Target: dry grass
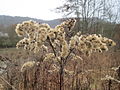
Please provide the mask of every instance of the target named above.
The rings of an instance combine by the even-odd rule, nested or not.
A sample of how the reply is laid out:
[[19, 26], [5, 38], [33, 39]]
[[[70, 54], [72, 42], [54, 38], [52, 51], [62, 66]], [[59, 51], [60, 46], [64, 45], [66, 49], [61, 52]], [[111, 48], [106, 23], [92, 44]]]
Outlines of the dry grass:
[[[3, 81], [0, 77], [0, 84], [1, 88], [3, 85], [4, 89], [3, 90], [46, 90], [59, 90], [59, 74], [60, 73], [56, 72], [51, 73], [50, 71], [52, 68], [52, 62], [42, 62], [42, 55], [35, 55], [32, 53], [22, 50], [16, 50], [15, 48], [11, 48], [9, 49], [0, 49], [0, 60], [5, 62], [8, 66], [6, 69], [7, 71], [3, 74], [0, 75], [0, 76], [4, 78], [4, 80]], [[116, 67], [120, 65], [120, 52], [116, 52], [110, 51], [111, 52], [100, 53], [102, 54], [94, 53], [90, 57], [86, 57], [82, 55], [83, 61], [79, 61], [75, 60], [68, 63], [66, 67], [68, 70], [73, 71], [73, 74], [71, 75], [66, 73], [64, 77], [64, 90], [109, 90], [109, 82], [107, 81], [102, 81], [101, 78], [106, 77], [104, 76], [109, 75], [118, 79], [120, 79], [115, 71], [110, 68], [115, 67]], [[20, 72], [20, 69], [23, 63], [33, 60], [37, 62], [39, 61], [40, 63], [35, 66], [31, 69], [27, 70], [24, 72]], [[110, 90], [120, 90], [120, 85], [117, 83], [113, 81], [112, 81]], [[4, 82], [7, 81], [8, 83]]]

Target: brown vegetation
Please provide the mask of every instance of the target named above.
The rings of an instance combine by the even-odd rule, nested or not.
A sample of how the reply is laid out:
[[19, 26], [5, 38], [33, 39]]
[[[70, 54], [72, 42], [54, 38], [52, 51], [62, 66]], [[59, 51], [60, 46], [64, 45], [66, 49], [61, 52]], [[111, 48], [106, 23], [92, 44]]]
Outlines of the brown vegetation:
[[[6, 60], [8, 62], [7, 65], [8, 63], [7, 71], [3, 74], [0, 77], [4, 77], [5, 81], [1, 78], [0, 79], [0, 83], [4, 88], [3, 90], [46, 90], [59, 90], [59, 73], [57, 72], [52, 73], [51, 74], [50, 69], [54, 67], [50, 64], [52, 63], [44, 62], [42, 62], [42, 56], [34, 55], [32, 54], [34, 53], [29, 53], [26, 51], [11, 50], [7, 50], [0, 54], [1, 58], [0, 57], [1, 62], [3, 60], [6, 64]], [[109, 75], [119, 80], [119, 77], [117, 76], [117, 72], [116, 72], [111, 68], [114, 67], [118, 67], [120, 64], [120, 60], [119, 62], [120, 55], [119, 57], [120, 52], [115, 52], [111, 51], [113, 52], [107, 52], [99, 54], [98, 53], [94, 53], [92, 56], [88, 57], [82, 56], [84, 60], [78, 63], [77, 61], [78, 60], [69, 62], [66, 68], [71, 71], [75, 71], [70, 73], [75, 73], [72, 75], [66, 73], [64, 79], [64, 90], [108, 90], [109, 81], [104, 81], [100, 79], [103, 78], [107, 75]], [[20, 71], [21, 67], [22, 66], [24, 62], [31, 61], [31, 60], [40, 61], [40, 63], [39, 63], [32, 68], [23, 72]], [[110, 90], [119, 90], [120, 88], [119, 83], [112, 81]], [[4, 82], [7, 81], [8, 83]]]
[[[0, 59], [2, 64], [1, 67], [2, 72], [0, 77], [1, 81], [1, 87], [5, 89], [6, 90], [113, 90], [117, 89], [119, 90], [120, 77], [119, 66], [119, 56], [117, 59], [116, 55], [120, 53], [119, 52], [115, 52], [112, 50], [108, 52], [103, 51], [107, 51], [109, 46], [114, 46], [115, 44], [113, 40], [100, 36], [102, 35], [91, 34], [93, 35], [80, 35], [80, 33], [78, 33], [74, 36], [69, 39], [69, 37], [65, 38], [65, 35], [66, 31], [63, 30], [69, 30], [68, 32], [70, 32], [71, 28], [74, 24], [73, 19], [70, 19], [70, 21], [68, 20], [59, 25], [54, 29], [45, 24], [38, 24], [31, 21], [23, 22], [24, 23], [18, 25], [16, 29], [18, 36], [24, 36], [28, 35], [28, 37], [26, 37], [17, 43], [17, 48], [22, 47], [27, 50], [26, 51], [22, 50], [23, 49], [17, 51], [13, 49], [13, 50], [7, 52], [3, 51], [1, 53]], [[52, 45], [55, 45], [55, 40], [58, 40], [59, 42], [57, 47]], [[25, 25], [23, 24], [28, 25], [27, 27], [22, 27]], [[72, 24], [69, 29], [69, 25], [72, 22]], [[30, 28], [26, 29], [29, 25]], [[33, 30], [30, 33], [29, 30]], [[56, 36], [53, 38], [54, 34]], [[34, 34], [38, 34], [37, 36]], [[39, 26], [41, 27], [36, 27]], [[40, 28], [43, 27], [45, 28]], [[40, 36], [42, 35], [43, 37]], [[37, 54], [36, 52], [37, 49]], [[104, 53], [99, 53], [102, 52]]]

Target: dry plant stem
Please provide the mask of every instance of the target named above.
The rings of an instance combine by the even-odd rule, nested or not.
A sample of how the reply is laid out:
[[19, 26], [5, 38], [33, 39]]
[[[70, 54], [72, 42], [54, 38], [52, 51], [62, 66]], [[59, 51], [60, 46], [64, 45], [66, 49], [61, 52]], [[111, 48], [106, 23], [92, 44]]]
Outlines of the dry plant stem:
[[57, 56], [56, 53], [56, 52], [48, 36], [48, 41], [50, 45], [51, 46], [54, 53], [55, 57]]
[[77, 66], [75, 62], [74, 67], [74, 73], [72, 77], [72, 90], [74, 90], [74, 83], [75, 79], [76, 67]]
[[64, 90], [64, 62], [63, 64], [64, 60], [65, 59], [61, 58], [60, 71], [60, 90]]
[[0, 77], [4, 82], [6, 82], [11, 88], [12, 86], [13, 90], [18, 90], [14, 87], [7, 81], [1, 76]]
[[[63, 76], [64, 78], [64, 72], [63, 74], [64, 67], [63, 63], [64, 59], [62, 58], [61, 57], [61, 62], [59, 62], [60, 66], [60, 72], [59, 70], [60, 78], [60, 84], [59, 82], [60, 86], [60, 90], [63, 90], [65, 89], [62, 89], [64, 80]], [[50, 45], [51, 46], [54, 53], [55, 57], [57, 56], [56, 53], [56, 52], [49, 38], [48, 37], [48, 41]]]
[[63, 67], [61, 65], [60, 72], [60, 90], [64, 90], [63, 87], [64, 85], [63, 84], [64, 80], [63, 76], [64, 77], [63, 71]]
[[108, 83], [108, 90], [112, 90], [111, 89], [112, 80], [109, 80]]
[[70, 49], [70, 52], [69, 52], [67, 57], [66, 57], [64, 61], [64, 64], [65, 66], [68, 60], [68, 58], [74, 49]]
[[74, 50], [72, 49], [71, 49], [68, 55], [65, 59], [61, 57], [60, 70], [60, 90], [64, 90], [64, 66], [66, 65], [68, 58], [72, 52]]

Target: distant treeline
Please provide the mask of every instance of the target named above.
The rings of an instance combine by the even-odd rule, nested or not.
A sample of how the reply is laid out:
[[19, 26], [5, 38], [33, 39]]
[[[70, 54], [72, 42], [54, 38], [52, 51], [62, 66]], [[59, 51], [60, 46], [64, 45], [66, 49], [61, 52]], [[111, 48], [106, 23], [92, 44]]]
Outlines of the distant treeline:
[[15, 30], [16, 24], [8, 26], [7, 27], [3, 25], [0, 25], [0, 33], [1, 31], [0, 38], [0, 48], [11, 47], [15, 47], [17, 42], [19, 41], [19, 37], [16, 35]]

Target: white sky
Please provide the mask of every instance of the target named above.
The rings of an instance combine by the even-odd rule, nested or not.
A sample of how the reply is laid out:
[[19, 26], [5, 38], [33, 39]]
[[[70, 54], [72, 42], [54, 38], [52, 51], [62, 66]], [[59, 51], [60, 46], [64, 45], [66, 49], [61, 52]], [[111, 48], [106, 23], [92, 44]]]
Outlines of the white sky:
[[17, 16], [29, 17], [41, 19], [46, 20], [50, 20], [60, 18], [63, 16], [60, 14], [58, 14], [51, 10], [54, 10], [58, 5], [59, 7], [62, 3], [62, 1], [61, 0], [1, 0], [0, 3], [0, 15], [4, 15]]

